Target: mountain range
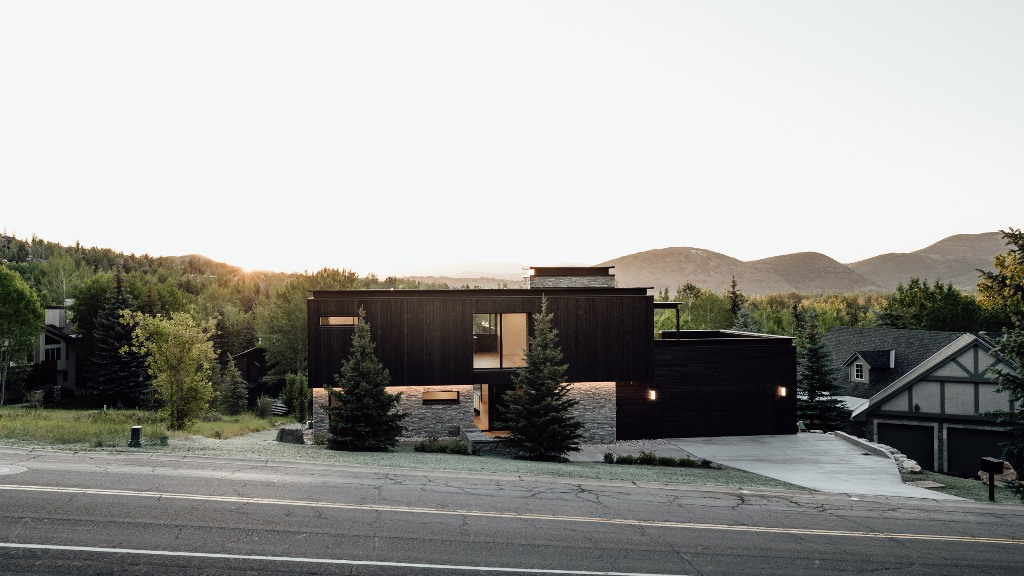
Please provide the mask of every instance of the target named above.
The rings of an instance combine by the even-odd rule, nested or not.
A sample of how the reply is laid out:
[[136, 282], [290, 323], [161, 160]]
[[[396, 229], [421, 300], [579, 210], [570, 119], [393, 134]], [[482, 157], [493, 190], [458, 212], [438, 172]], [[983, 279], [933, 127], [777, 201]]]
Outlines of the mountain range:
[[750, 261], [744, 261], [705, 249], [690, 247], [673, 247], [645, 251], [602, 262], [598, 266], [612, 266], [619, 286], [641, 286], [672, 290], [688, 282], [716, 291], [727, 290], [734, 276], [741, 291], [747, 295], [788, 292], [841, 293], [871, 291], [891, 291], [914, 276], [928, 281], [939, 280], [963, 290], [976, 290], [979, 269], [991, 269], [994, 256], [1007, 250], [1000, 232], [964, 234], [951, 236], [914, 252], [883, 254], [857, 262], [844, 264], [818, 252], [803, 252]]

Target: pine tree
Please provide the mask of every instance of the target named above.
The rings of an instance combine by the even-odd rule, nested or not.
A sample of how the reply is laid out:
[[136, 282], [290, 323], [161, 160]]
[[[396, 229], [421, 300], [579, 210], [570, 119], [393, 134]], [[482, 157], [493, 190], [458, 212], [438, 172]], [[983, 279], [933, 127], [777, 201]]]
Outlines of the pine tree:
[[226, 415], [240, 415], [248, 405], [248, 391], [245, 381], [238, 370], [228, 358], [227, 361], [214, 364], [211, 378], [214, 388], [214, 399], [213, 404], [220, 413]]
[[750, 333], [760, 333], [760, 328], [750, 313], [748, 306], [742, 306], [731, 329], [735, 331]]
[[553, 315], [547, 311], [547, 300], [543, 297], [541, 311], [533, 315], [534, 330], [525, 353], [526, 367], [518, 369], [513, 379], [516, 388], [504, 394], [506, 406], [506, 420], [503, 424], [509, 429], [510, 435], [504, 439], [506, 445], [516, 452], [519, 457], [526, 459], [564, 461], [569, 451], [580, 451], [579, 445], [584, 426], [571, 412], [579, 401], [568, 396], [571, 387], [564, 381], [568, 366], [561, 363], [563, 356], [557, 344], [557, 332], [552, 325]]
[[738, 317], [743, 306], [746, 301], [746, 297], [738, 290], [738, 282], [733, 274], [731, 281], [730, 288], [727, 293], [729, 304], [729, 310], [734, 322]]
[[797, 416], [807, 427], [830, 431], [845, 429], [851, 413], [846, 409], [842, 400], [838, 397], [832, 358], [822, 339], [815, 312], [812, 308], [805, 314], [804, 327], [798, 342], [797, 399]]
[[390, 451], [395, 447], [403, 429], [401, 422], [407, 415], [397, 410], [400, 394], [387, 393], [386, 388], [390, 383], [390, 374], [377, 357], [370, 327], [366, 321], [364, 309], [359, 309], [359, 320], [354, 329], [352, 348], [336, 379], [338, 389], [329, 389], [331, 404], [326, 410], [330, 418], [328, 448], [335, 450], [362, 451]]
[[104, 401], [117, 405], [137, 407], [146, 399], [150, 381], [147, 372], [145, 358], [137, 351], [132, 350], [135, 324], [122, 321], [122, 310], [137, 310], [136, 304], [126, 289], [122, 273], [118, 272], [114, 278], [114, 283], [101, 310], [95, 319], [94, 351], [89, 364], [92, 369], [89, 392]]

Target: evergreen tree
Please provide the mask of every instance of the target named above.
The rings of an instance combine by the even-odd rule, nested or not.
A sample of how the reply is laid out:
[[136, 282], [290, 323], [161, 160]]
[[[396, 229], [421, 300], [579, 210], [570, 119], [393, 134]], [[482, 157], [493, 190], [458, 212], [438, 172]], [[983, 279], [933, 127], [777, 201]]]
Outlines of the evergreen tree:
[[93, 340], [93, 353], [89, 363], [91, 370], [89, 392], [102, 400], [113, 404], [137, 407], [145, 398], [149, 383], [144, 356], [138, 350], [132, 350], [134, 322], [122, 322], [121, 310], [136, 311], [136, 304], [126, 289], [122, 273], [118, 272], [104, 305], [95, 318]]
[[364, 309], [359, 309], [359, 320], [354, 329], [352, 348], [336, 379], [338, 389], [329, 389], [332, 405], [325, 408], [330, 418], [328, 448], [336, 450], [361, 451], [390, 451], [395, 447], [403, 429], [401, 422], [407, 415], [397, 410], [400, 394], [387, 393], [386, 388], [390, 383], [390, 374], [377, 357], [370, 327], [366, 321]]
[[747, 306], [742, 306], [731, 329], [737, 331], [751, 333], [760, 333], [760, 328], [752, 316]]
[[730, 288], [727, 293], [729, 304], [729, 310], [731, 315], [734, 320], [738, 318], [741, 309], [747, 298], [738, 290], [738, 283], [734, 274], [731, 279]]
[[226, 362], [214, 364], [211, 378], [214, 386], [214, 405], [218, 412], [225, 415], [240, 415], [248, 405], [248, 391], [245, 381], [238, 370], [228, 358]]
[[552, 325], [553, 315], [547, 311], [547, 300], [543, 297], [541, 311], [533, 315], [534, 330], [525, 353], [526, 366], [519, 369], [513, 379], [516, 388], [504, 394], [507, 421], [503, 423], [511, 432], [503, 441], [522, 458], [536, 460], [548, 460], [563, 461], [568, 452], [580, 450], [579, 446], [584, 426], [571, 412], [579, 401], [569, 397], [570, 386], [564, 381], [568, 366], [561, 363], [563, 356], [557, 342], [557, 332]]
[[[1017, 409], [1013, 412], [999, 411], [992, 413], [1001, 424], [1006, 425], [1014, 439], [1006, 445], [1003, 456], [1019, 470], [1024, 466], [1024, 390], [1024, 234], [1018, 229], [1011, 228], [1001, 233], [1010, 248], [1007, 253], [995, 256], [993, 272], [982, 271], [978, 288], [982, 298], [996, 305], [1012, 319], [1012, 326], [1004, 329], [994, 352], [1016, 364], [1016, 370], [1012, 372], [1000, 369], [991, 370], [999, 386], [999, 390], [1007, 392]], [[1024, 484], [1015, 481], [1010, 487], [1024, 500]]]
[[803, 330], [798, 341], [797, 400], [797, 416], [807, 427], [829, 431], [845, 429], [850, 415], [843, 402], [838, 396], [835, 378], [835, 371], [830, 353], [823, 343], [815, 312], [812, 308], [805, 315]]
[[285, 378], [286, 383], [281, 396], [282, 401], [286, 404], [295, 420], [301, 423], [305, 423], [308, 419], [312, 401], [311, 391], [308, 385], [308, 381], [304, 375], [298, 374], [288, 374]]

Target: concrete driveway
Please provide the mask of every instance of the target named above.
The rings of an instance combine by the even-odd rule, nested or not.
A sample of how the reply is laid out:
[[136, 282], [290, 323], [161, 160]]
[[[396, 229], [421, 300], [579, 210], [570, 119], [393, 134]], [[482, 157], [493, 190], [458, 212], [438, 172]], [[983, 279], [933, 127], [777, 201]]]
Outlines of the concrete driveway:
[[895, 464], [891, 459], [868, 453], [840, 438], [825, 434], [803, 433], [785, 435], [685, 438], [667, 439], [669, 443], [698, 457], [820, 491], [856, 495], [895, 496], [950, 500], [963, 500], [957, 497], [904, 484]]

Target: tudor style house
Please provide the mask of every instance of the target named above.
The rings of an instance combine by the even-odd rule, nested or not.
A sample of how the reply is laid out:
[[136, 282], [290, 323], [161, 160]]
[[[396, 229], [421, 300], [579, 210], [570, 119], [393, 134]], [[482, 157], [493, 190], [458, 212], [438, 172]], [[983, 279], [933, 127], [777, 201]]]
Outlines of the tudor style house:
[[991, 343], [971, 333], [939, 332], [882, 328], [835, 327], [824, 338], [836, 367], [837, 384], [844, 393], [852, 410], [851, 431], [871, 440], [897, 448], [928, 470], [970, 476], [977, 472], [980, 458], [985, 456], [1000, 457], [1002, 450], [1001, 443], [1010, 439], [1009, 433], [984, 414], [992, 410], [1015, 410], [1006, 393], [997, 391], [997, 385], [986, 371], [990, 368], [1013, 369], [1006, 361], [993, 355]]
[[522, 365], [534, 314], [541, 309], [541, 297], [546, 297], [571, 382], [572, 395], [580, 401], [577, 415], [586, 425], [586, 441], [713, 435], [775, 434], [795, 432], [795, 352], [791, 338], [722, 331], [670, 332], [655, 340], [653, 299], [644, 288], [616, 288], [609, 267], [532, 268], [527, 289], [312, 291], [307, 306], [310, 385], [321, 402], [347, 355], [360, 308], [364, 310], [382, 363], [390, 372], [393, 386], [388, 390], [403, 392], [400, 409], [408, 413], [407, 436], [444, 435], [472, 426], [484, 431], [500, 431], [504, 409], [503, 394], [513, 388], [513, 374]]

